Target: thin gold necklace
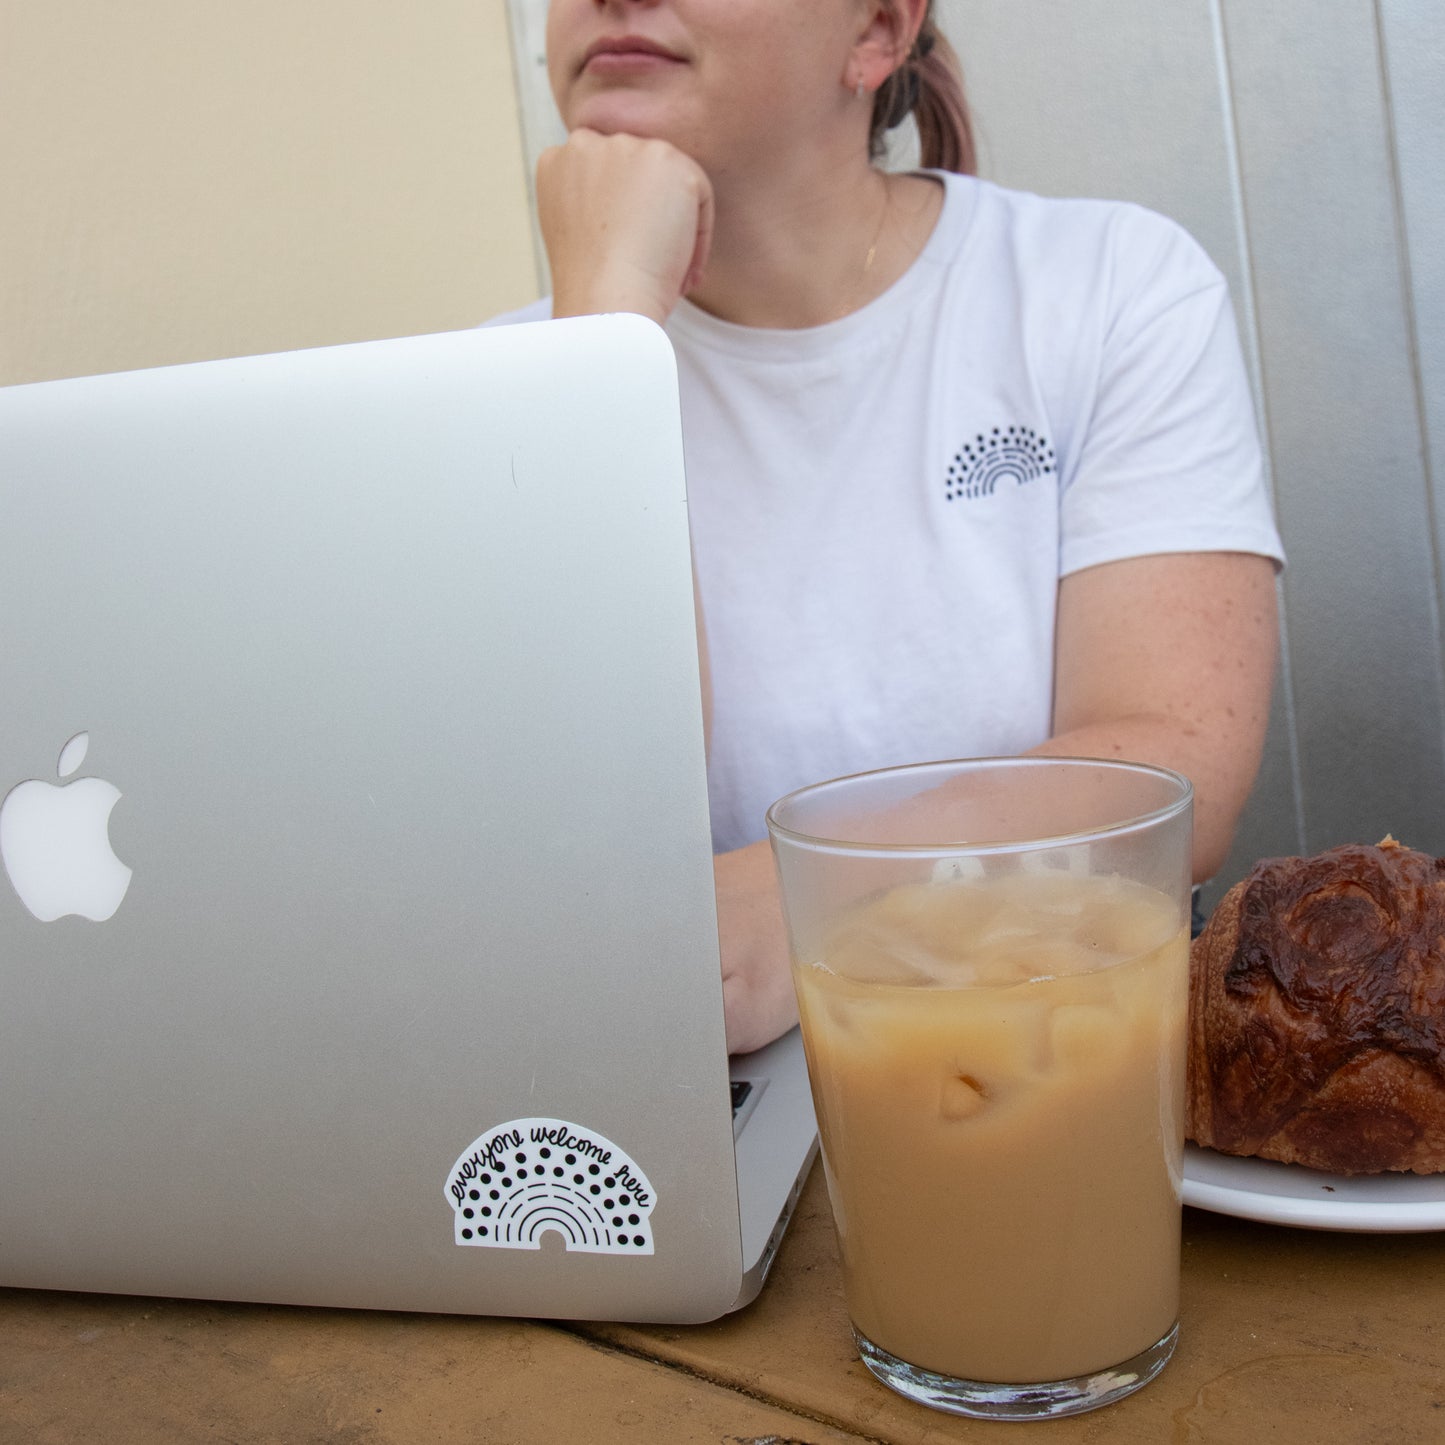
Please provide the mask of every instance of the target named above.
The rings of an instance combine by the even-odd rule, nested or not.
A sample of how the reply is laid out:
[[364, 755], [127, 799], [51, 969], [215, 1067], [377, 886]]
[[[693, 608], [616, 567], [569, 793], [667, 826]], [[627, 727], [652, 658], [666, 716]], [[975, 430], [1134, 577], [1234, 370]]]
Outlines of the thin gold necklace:
[[863, 269], [864, 276], [869, 272], [876, 256], [878, 245], [889, 213], [891, 201], [890, 189], [885, 178], [884, 185], [884, 203], [878, 224], [866, 254]]

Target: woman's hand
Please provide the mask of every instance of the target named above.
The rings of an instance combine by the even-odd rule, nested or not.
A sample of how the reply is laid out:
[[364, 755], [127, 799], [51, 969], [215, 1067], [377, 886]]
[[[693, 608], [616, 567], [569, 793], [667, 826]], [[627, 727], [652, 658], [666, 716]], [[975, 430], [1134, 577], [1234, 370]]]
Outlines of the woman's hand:
[[537, 170], [538, 214], [552, 274], [554, 317], [631, 311], [663, 323], [681, 297], [696, 285], [708, 258], [713, 226], [713, 192], [707, 176], [694, 161], [666, 141], [578, 129], [562, 145], [543, 152]]
[[798, 1018], [777, 879], [769, 843], [763, 841], [714, 858], [722, 964], [724, 1005], [728, 1053], [748, 1053], [784, 1033]]

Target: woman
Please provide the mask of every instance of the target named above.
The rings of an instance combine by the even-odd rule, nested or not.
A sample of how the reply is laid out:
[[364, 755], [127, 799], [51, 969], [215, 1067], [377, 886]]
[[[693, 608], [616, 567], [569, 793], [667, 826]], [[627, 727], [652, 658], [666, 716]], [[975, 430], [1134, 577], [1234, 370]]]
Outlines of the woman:
[[[710, 775], [730, 1048], [752, 1049], [796, 1018], [763, 812], [785, 790], [845, 772], [939, 757], [1027, 752], [1133, 758], [1181, 770], [1196, 784], [1196, 877], [1219, 867], [1259, 764], [1276, 653], [1275, 565], [1281, 555], [1262, 486], [1253, 414], [1222, 278], [1175, 225], [1133, 206], [1027, 197], [970, 179], [972, 144], [956, 66], [924, 0], [551, 0], [548, 72], [570, 139], [540, 159], [537, 202], [554, 281], [551, 315], [633, 310], [665, 324], [678, 355], [697, 573], [711, 681]], [[875, 166], [883, 131], [912, 110], [918, 115], [925, 171], [891, 176]], [[550, 314], [546, 302], [508, 320]]]

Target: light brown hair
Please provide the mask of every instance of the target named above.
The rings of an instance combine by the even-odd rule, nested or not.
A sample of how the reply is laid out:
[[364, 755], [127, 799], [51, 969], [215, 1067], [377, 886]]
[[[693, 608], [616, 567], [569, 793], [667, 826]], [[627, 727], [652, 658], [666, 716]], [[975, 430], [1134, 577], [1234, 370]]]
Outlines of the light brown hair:
[[970, 174], [976, 173], [977, 155], [960, 62], [952, 46], [939, 29], [934, 14], [934, 0], [930, 0], [917, 37], [907, 57], [875, 94], [870, 133], [870, 152], [875, 160], [884, 153], [886, 133], [913, 114], [919, 132], [922, 166]]

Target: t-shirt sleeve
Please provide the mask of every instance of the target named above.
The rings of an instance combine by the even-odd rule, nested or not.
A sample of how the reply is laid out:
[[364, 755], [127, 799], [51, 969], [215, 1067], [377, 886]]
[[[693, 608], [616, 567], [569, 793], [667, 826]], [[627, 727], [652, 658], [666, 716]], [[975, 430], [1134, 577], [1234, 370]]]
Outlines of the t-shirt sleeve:
[[1060, 575], [1133, 556], [1200, 551], [1240, 551], [1284, 560], [1265, 481], [1254, 408], [1226, 282], [1204, 252], [1181, 228], [1152, 213], [1132, 208], [1122, 213], [1112, 239], [1106, 284], [1111, 292], [1092, 399], [1061, 493]]

